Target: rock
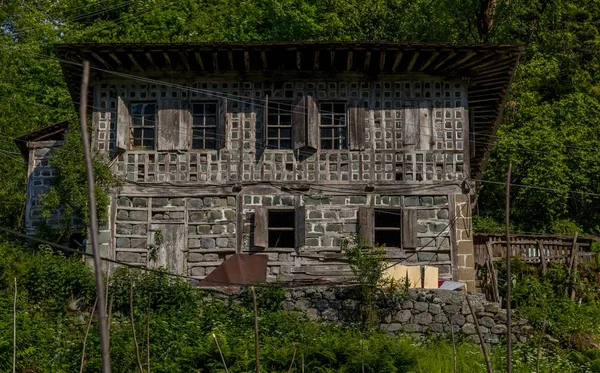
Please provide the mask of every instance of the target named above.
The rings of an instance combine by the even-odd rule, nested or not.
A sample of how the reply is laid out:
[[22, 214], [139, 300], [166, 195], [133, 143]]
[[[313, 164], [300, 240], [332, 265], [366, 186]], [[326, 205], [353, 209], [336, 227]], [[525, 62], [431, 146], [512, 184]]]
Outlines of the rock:
[[283, 302], [282, 306], [283, 310], [287, 311], [291, 311], [294, 310], [295, 305], [294, 304], [292, 301], [287, 300]]
[[338, 312], [335, 310], [331, 308], [328, 308], [323, 311], [322, 310], [321, 316], [324, 320], [329, 321], [337, 321], [338, 319]]
[[75, 299], [68, 302], [68, 309], [71, 311], [76, 311], [80, 309], [81, 305], [80, 306], [80, 301], [79, 299]]
[[329, 306], [329, 302], [326, 300], [322, 299], [318, 301], [317, 301], [315, 305], [318, 310], [322, 311], [328, 308]]
[[310, 307], [312, 303], [310, 300], [305, 299], [301, 299], [297, 301], [296, 300], [295, 307], [296, 309], [301, 311], [305, 311], [306, 310]]
[[442, 307], [438, 304], [431, 303], [430, 305], [429, 303], [429, 309], [428, 307], [429, 313], [431, 313], [432, 315], [436, 315], [440, 313], [442, 308], [440, 308]]
[[455, 325], [461, 326], [465, 324], [465, 317], [461, 314], [457, 314], [459, 313], [455, 314], [451, 317], [451, 323]]
[[450, 305], [445, 305], [443, 308], [446, 313], [451, 314], [459, 313], [460, 311], [460, 306], [452, 304]]
[[412, 301], [408, 300], [402, 303], [402, 309], [412, 309], [414, 306]]
[[318, 318], [318, 313], [317, 309], [313, 308], [311, 308], [307, 310], [307, 315], [310, 321], [316, 321]]
[[477, 333], [477, 331], [475, 325], [470, 323], [467, 323], [462, 326], [462, 330], [463, 334], [467, 335], [471, 335]]
[[432, 315], [430, 313], [424, 312], [414, 316], [414, 323], [422, 325], [428, 325], [432, 323], [433, 319]]
[[479, 321], [480, 325], [490, 328], [494, 326], [495, 324], [494, 320], [491, 317], [487, 316], [483, 316]]
[[443, 332], [444, 327], [443, 325], [438, 323], [434, 323], [429, 326], [431, 332], [439, 333]]
[[423, 312], [428, 310], [429, 304], [425, 302], [418, 302], [414, 303], [414, 308], [415, 310]]
[[491, 328], [491, 333], [496, 334], [505, 334], [507, 333], [507, 329], [506, 325], [502, 324], [497, 324]]
[[490, 303], [492, 304], [487, 304], [485, 307], [485, 312], [487, 312], [495, 314], [499, 311], [500, 308], [498, 304], [494, 303]]
[[412, 316], [412, 313], [409, 311], [411, 310], [401, 310], [403, 311], [398, 311], [392, 318], [393, 321], [395, 321], [403, 323], [408, 323], [410, 320]]
[[404, 332], [411, 333], [417, 333], [422, 331], [422, 326], [417, 324], [408, 324], [404, 326]]
[[381, 324], [385, 326], [386, 327], [382, 328], [382, 329], [388, 332], [397, 332], [401, 330], [402, 330], [402, 324], [398, 323], [392, 323], [390, 324]]

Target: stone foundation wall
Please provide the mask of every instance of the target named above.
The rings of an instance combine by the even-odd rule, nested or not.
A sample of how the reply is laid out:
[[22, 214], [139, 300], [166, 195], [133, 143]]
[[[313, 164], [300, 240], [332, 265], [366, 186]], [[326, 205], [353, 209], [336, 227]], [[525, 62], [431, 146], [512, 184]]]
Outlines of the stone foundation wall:
[[[380, 315], [380, 328], [389, 333], [395, 334], [408, 333], [417, 337], [432, 335], [448, 335], [453, 327], [456, 337], [470, 342], [479, 343], [474, 318], [470, 311], [463, 292], [439, 290], [409, 290], [408, 299], [391, 304], [379, 299]], [[354, 288], [339, 288], [311, 287], [312, 288], [293, 289], [287, 292], [283, 306], [285, 310], [305, 312], [311, 319], [345, 323], [354, 323], [360, 321], [359, 299]], [[496, 344], [507, 338], [506, 319], [507, 315], [506, 310], [500, 308], [498, 304], [486, 301], [484, 294], [474, 293], [469, 296], [486, 343]], [[520, 319], [513, 316], [513, 341], [526, 342], [532, 328], [525, 319]]]

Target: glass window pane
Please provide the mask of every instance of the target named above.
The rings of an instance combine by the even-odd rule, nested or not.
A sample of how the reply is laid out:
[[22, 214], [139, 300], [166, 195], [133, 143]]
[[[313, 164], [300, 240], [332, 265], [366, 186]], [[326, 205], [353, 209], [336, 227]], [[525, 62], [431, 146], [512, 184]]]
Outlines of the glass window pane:
[[208, 149], [215, 149], [216, 147], [216, 140], [212, 138], [207, 138], [205, 141], [205, 148]]
[[321, 119], [321, 125], [331, 125], [332, 123], [332, 121], [331, 116], [322, 116]]
[[345, 104], [341, 103], [337, 103], [333, 105], [334, 107], [334, 112], [337, 113], [345, 113]]
[[154, 144], [154, 140], [143, 140], [143, 147], [148, 149], [152, 149]]
[[134, 115], [141, 115], [142, 113], [143, 105], [141, 104], [132, 104], [131, 107], [131, 114]]
[[215, 104], [206, 104], [205, 107], [205, 111], [207, 115], [216, 115], [217, 110], [216, 106], [218, 106]]
[[145, 107], [144, 114], [150, 115], [154, 115], [155, 113], [155, 104], [146, 104]]
[[141, 126], [142, 124], [142, 118], [137, 116], [133, 116], [132, 118], [132, 122], [133, 126]]
[[280, 137], [283, 138], [291, 138], [291, 129], [289, 128], [281, 128], [280, 131]]
[[291, 125], [292, 122], [291, 115], [287, 114], [281, 114], [280, 117], [280, 125]]
[[281, 146], [279, 146], [283, 149], [292, 149], [291, 140], [281, 140]]
[[268, 130], [268, 137], [273, 138], [277, 137], [278, 133], [278, 129], [273, 127], [269, 127]]
[[204, 114], [204, 105], [202, 104], [193, 104], [192, 107], [192, 114], [195, 115], [200, 115]]
[[321, 148], [324, 149], [332, 149], [332, 141], [327, 139], [322, 139], [321, 142]]
[[215, 126], [216, 124], [216, 117], [212, 116], [206, 116], [205, 119], [205, 125], [208, 126]]
[[154, 137], [154, 129], [145, 129], [144, 132], [144, 136], [145, 138], [149, 138], [153, 139]]

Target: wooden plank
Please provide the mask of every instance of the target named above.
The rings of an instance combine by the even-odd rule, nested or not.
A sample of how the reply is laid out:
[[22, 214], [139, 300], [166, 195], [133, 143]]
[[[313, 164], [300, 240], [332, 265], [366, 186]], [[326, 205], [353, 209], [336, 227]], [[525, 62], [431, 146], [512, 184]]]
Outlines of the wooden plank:
[[268, 247], [268, 209], [262, 206], [260, 206], [255, 208], [254, 225], [254, 246], [264, 248]]
[[371, 53], [369, 50], [366, 54], [364, 62], [364, 70], [367, 71], [368, 71], [370, 66]]
[[200, 70], [204, 70], [204, 64], [200, 54], [201, 53], [195, 52], [194, 55], [199, 66]]
[[347, 60], [347, 71], [351, 71], [352, 70], [353, 62], [353, 51], [349, 51], [348, 53]]
[[396, 51], [394, 63], [392, 68], [392, 72], [396, 72], [399, 66], [403, 56], [403, 53], [398, 51], [397, 53]]
[[244, 58], [244, 67], [246, 71], [250, 71], [250, 65], [251, 67], [250, 60], [250, 56], [248, 52], [246, 51], [245, 50], [243, 54]]
[[181, 274], [187, 274], [186, 265], [187, 262], [185, 252], [187, 245], [185, 238], [185, 231], [186, 229], [184, 224], [152, 224], [151, 227], [153, 238], [159, 230], [163, 238], [163, 242], [158, 248], [157, 259], [153, 266], [164, 268], [170, 273]]
[[160, 70], [154, 61], [150, 53], [148, 52], [144, 53], [144, 54], [146, 58], [150, 63], [156, 71], [158, 71]]
[[[156, 127], [157, 135], [157, 144], [156, 149], [160, 151], [181, 150], [187, 149], [187, 125], [188, 123], [187, 118], [183, 118], [183, 111], [180, 99], [162, 99], [158, 101], [158, 122]], [[182, 126], [182, 118], [185, 122]]]
[[140, 71], [144, 71], [144, 70], [137, 61], [131, 53], [128, 53], [127, 55], [130, 61], [135, 68]]
[[379, 66], [379, 70], [382, 71], [384, 70], [386, 57], [386, 53], [385, 51], [381, 51], [380, 56]]
[[417, 209], [405, 209], [403, 212], [402, 236], [403, 246], [404, 249], [413, 249], [417, 248], [418, 244], [417, 233]]
[[417, 150], [418, 139], [419, 133], [419, 109], [407, 104], [404, 109], [404, 119], [405, 117], [404, 126], [404, 149], [407, 151], [413, 151]]
[[305, 239], [306, 233], [305, 235], [306, 225], [306, 209], [304, 205], [302, 205], [295, 208], [295, 248], [299, 248], [305, 245]]
[[306, 98], [307, 115], [306, 134], [306, 148], [317, 149], [319, 148], [318, 138], [319, 140], [319, 111], [317, 102], [313, 96], [308, 95]]
[[129, 111], [128, 103], [119, 95], [118, 100], [117, 116], [118, 118], [116, 132], [116, 147], [121, 151], [125, 151], [129, 150], [131, 117]]
[[434, 133], [435, 133], [433, 126], [434, 126], [433, 113], [433, 103], [430, 101], [424, 100], [419, 103], [419, 122], [418, 120], [419, 127], [418, 131], [419, 135], [419, 150], [427, 150], [434, 149], [435, 145]]
[[373, 208], [364, 206], [360, 206], [358, 213], [359, 235], [366, 243], [370, 244], [374, 244], [374, 212]]
[[226, 97], [222, 97], [219, 101], [219, 113], [218, 111], [219, 119], [217, 125], [217, 134], [216, 139], [217, 149], [224, 149], [227, 145], [227, 135], [229, 126], [228, 121], [228, 114], [227, 116], [228, 108], [228, 101]]
[[433, 52], [431, 56], [419, 69], [419, 71], [423, 71], [439, 56], [439, 52]]
[[306, 95], [298, 98], [294, 106], [292, 118], [293, 136], [294, 149], [303, 149], [306, 145]]
[[191, 69], [185, 52], [181, 51], [180, 50], [179, 54], [185, 67], [188, 72], [191, 72]]
[[539, 250], [540, 261], [542, 269], [542, 274], [546, 274], [547, 268], [547, 264], [546, 260], [545, 249], [541, 241], [538, 241], [537, 244], [538, 252]]
[[350, 150], [356, 150], [360, 151], [365, 149], [365, 130], [366, 110], [362, 104], [362, 100], [354, 98], [349, 101], [349, 119], [348, 123], [349, 129], [349, 146]]
[[413, 68], [420, 54], [420, 52], [419, 51], [415, 51], [413, 56], [409, 63], [409, 64], [406, 71], [408, 72], [412, 71]]

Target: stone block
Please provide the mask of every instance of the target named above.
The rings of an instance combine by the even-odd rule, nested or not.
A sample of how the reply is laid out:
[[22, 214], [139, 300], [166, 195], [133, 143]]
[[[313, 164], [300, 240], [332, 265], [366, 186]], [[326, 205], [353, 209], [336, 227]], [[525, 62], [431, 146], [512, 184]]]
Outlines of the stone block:
[[442, 209], [437, 212], [437, 218], [440, 219], [448, 219], [449, 217], [449, 213], [448, 209]]
[[463, 334], [468, 335], [472, 335], [477, 333], [477, 330], [475, 325], [470, 323], [467, 323], [462, 326], [462, 330]]
[[169, 202], [168, 198], [153, 198], [152, 201], [152, 207], [158, 207], [156, 208], [166, 207], [169, 203]]
[[432, 206], [434, 201], [433, 197], [425, 196], [421, 197], [420, 198], [420, 205], [423, 206]]
[[402, 323], [406, 323], [410, 322], [412, 315], [411, 311], [407, 309], [396, 312], [393, 316], [391, 320], [396, 321]]
[[187, 261], [190, 262], [200, 262], [204, 260], [203, 257], [203, 255], [199, 253], [189, 253], [188, 256]]
[[455, 325], [461, 326], [465, 324], [466, 320], [464, 315], [457, 313], [451, 316], [451, 322], [454, 326]]
[[116, 224], [116, 233], [118, 234], [127, 235], [131, 235], [132, 233], [132, 226], [131, 224], [127, 224], [119, 223], [120, 224]]
[[172, 211], [174, 212], [170, 212], [169, 215], [170, 220], [180, 220], [184, 219], [184, 212], [182, 211]]
[[433, 222], [435, 223], [428, 223], [429, 230], [433, 233], [439, 233], [443, 232], [447, 227], [448, 229], [448, 225], [449, 224]]
[[223, 218], [223, 214], [222, 212], [217, 210], [212, 210], [214, 211], [210, 211], [210, 218], [213, 220], [222, 220]]
[[145, 235], [147, 234], [147, 230], [148, 228], [146, 224], [137, 224], [132, 226], [132, 234], [137, 235]]
[[219, 260], [219, 258], [218, 254], [210, 253], [212, 254], [204, 254], [204, 262], [215, 262]]
[[331, 223], [326, 225], [326, 231], [331, 232], [340, 232], [342, 228], [342, 225], [337, 223]]
[[225, 219], [227, 219], [229, 221], [234, 221], [236, 218], [236, 214], [235, 210], [227, 209], [229, 210], [225, 210], [224, 213]]
[[434, 210], [426, 209], [428, 210], [418, 210], [417, 213], [417, 217], [421, 219], [432, 219], [436, 217], [436, 214]]
[[207, 207], [212, 207], [213, 205], [213, 198], [211, 197], [204, 197], [203, 200], [204, 206]]
[[145, 198], [133, 198], [132, 203], [133, 203], [133, 207], [147, 207], [148, 205], [148, 200]]
[[417, 196], [408, 196], [404, 198], [404, 202], [405, 206], [419, 206], [420, 202], [419, 201], [419, 197]]
[[129, 238], [120, 237], [116, 239], [116, 247], [119, 248], [129, 248], [131, 243]]
[[148, 218], [148, 213], [145, 211], [130, 211], [129, 214], [129, 220], [136, 221], [146, 221]]
[[199, 248], [200, 246], [200, 240], [195, 238], [190, 238], [192, 239], [188, 239], [188, 247], [191, 248]]
[[201, 248], [210, 249], [215, 248], [216, 244], [215, 239], [213, 238], [203, 238], [200, 240], [200, 244]]
[[475, 269], [473, 268], [458, 268], [458, 280], [463, 282], [470, 281], [474, 281], [475, 279]]
[[423, 312], [428, 310], [428, 303], [426, 302], [415, 302], [414, 305], [414, 309], [418, 311]]
[[190, 275], [193, 276], [205, 276], [206, 272], [206, 269], [203, 267], [192, 267], [190, 271]]
[[429, 329], [431, 332], [438, 333], [442, 333], [444, 329], [444, 327], [442, 324], [436, 323], [432, 323], [434, 324], [429, 325]]
[[458, 254], [473, 254], [474, 250], [472, 241], [462, 241], [458, 242]]
[[199, 235], [211, 234], [210, 233], [211, 229], [211, 226], [209, 225], [200, 225], [197, 227], [197, 231]]
[[429, 306], [428, 310], [432, 315], [436, 315], [440, 313], [442, 310], [441, 305], [432, 303], [430, 303]]
[[391, 323], [389, 324], [381, 324], [380, 327], [383, 330], [389, 333], [395, 333], [402, 330], [403, 325], [399, 323]]
[[323, 215], [325, 219], [337, 219], [338, 217], [337, 215], [337, 211], [334, 211], [328, 210], [323, 212]]
[[131, 247], [134, 248], [146, 248], [147, 246], [147, 239], [145, 238], [132, 238], [131, 241]]
[[459, 194], [455, 195], [455, 201], [457, 204], [460, 203], [464, 203], [469, 202], [469, 198], [467, 195], [463, 194]]
[[214, 198], [213, 201], [213, 206], [220, 207], [226, 207], [227, 205], [227, 198]]
[[434, 199], [434, 205], [441, 205], [446, 204], [448, 203], [448, 199], [447, 196], [435, 196]]
[[130, 199], [126, 197], [119, 197], [117, 202], [118, 206], [129, 207], [133, 206], [132, 205], [131, 199]]
[[412, 301], [408, 300], [407, 300], [403, 302], [402, 303], [402, 309], [413, 309], [414, 305]]
[[221, 234], [225, 232], [226, 232], [226, 226], [224, 225], [217, 224], [212, 226], [211, 230], [213, 234]]
[[116, 256], [116, 260], [131, 263], [141, 263], [142, 261], [142, 256], [140, 253], [126, 252], [117, 252]]
[[445, 313], [439, 313], [434, 316], [434, 320], [436, 323], [440, 323], [444, 324], [449, 322], [449, 320]]
[[436, 259], [437, 254], [434, 252], [419, 252], [417, 253], [418, 261], [424, 262], [435, 261]]
[[190, 198], [188, 204], [188, 208], [193, 209], [198, 209], [204, 207], [204, 204], [202, 199], [198, 198]]
[[420, 333], [422, 330], [422, 326], [418, 324], [406, 324], [403, 329], [405, 331], [403, 332], [412, 333]]
[[366, 204], [367, 200], [367, 197], [365, 196], [351, 196], [349, 202], [351, 204], [358, 204], [362, 205]]
[[217, 247], [224, 248], [228, 246], [228, 239], [226, 238], [217, 238], [216, 241]]
[[487, 316], [483, 316], [479, 321], [480, 325], [489, 328], [491, 328], [496, 325], [495, 324], [494, 320], [491, 317]]
[[428, 231], [428, 227], [426, 223], [418, 223], [417, 228], [417, 232], [420, 233], [427, 233]]
[[117, 219], [120, 220], [129, 220], [129, 212], [126, 210], [119, 209], [117, 213]]
[[433, 319], [432, 315], [428, 312], [424, 312], [419, 314], [414, 315], [413, 322], [417, 324], [424, 325], [428, 325], [432, 323]]
[[194, 212], [190, 212], [189, 215], [189, 221], [192, 222], [202, 222], [206, 221], [208, 212], [206, 211], [196, 211]]

